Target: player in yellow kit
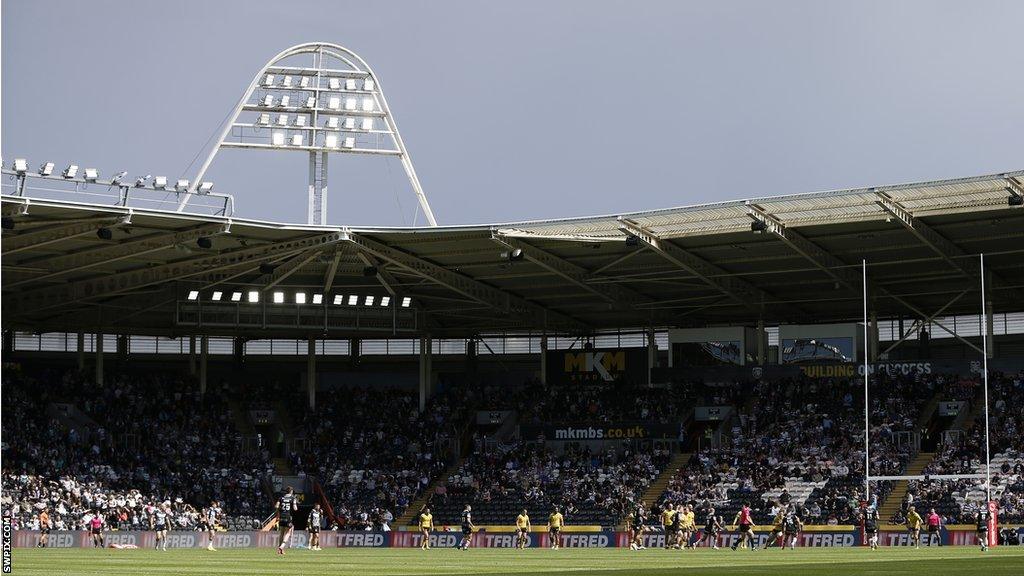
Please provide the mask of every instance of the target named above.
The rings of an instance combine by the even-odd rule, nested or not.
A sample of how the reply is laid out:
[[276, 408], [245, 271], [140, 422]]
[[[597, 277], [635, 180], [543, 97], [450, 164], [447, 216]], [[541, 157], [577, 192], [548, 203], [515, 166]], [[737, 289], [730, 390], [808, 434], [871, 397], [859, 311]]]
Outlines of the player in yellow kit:
[[433, 518], [429, 508], [425, 507], [419, 517], [419, 529], [422, 536], [421, 549], [426, 550], [430, 548], [430, 533], [433, 528]]
[[560, 512], [558, 507], [556, 506], [549, 517], [548, 526], [550, 541], [550, 548], [556, 550], [560, 548], [559, 539], [560, 532], [564, 523], [564, 517]]
[[910, 534], [911, 543], [917, 548], [920, 549], [920, 530], [923, 519], [921, 517], [916, 511], [914, 506], [910, 506], [908, 510], [906, 521], [906, 526]]
[[660, 519], [664, 534], [664, 548], [669, 549], [673, 546], [676, 536], [674, 525], [676, 516], [676, 512], [671, 502], [667, 501], [663, 505], [663, 509], [660, 516]]
[[692, 508], [688, 505], [683, 507], [682, 513], [681, 526], [682, 534], [681, 543], [684, 548], [695, 548], [696, 544], [695, 542], [691, 542], [693, 536], [696, 531], [695, 515]]
[[531, 525], [527, 510], [524, 508], [521, 513], [516, 519], [516, 532], [517, 536], [516, 547], [519, 549], [524, 549], [527, 547], [529, 540], [529, 534], [531, 530]]

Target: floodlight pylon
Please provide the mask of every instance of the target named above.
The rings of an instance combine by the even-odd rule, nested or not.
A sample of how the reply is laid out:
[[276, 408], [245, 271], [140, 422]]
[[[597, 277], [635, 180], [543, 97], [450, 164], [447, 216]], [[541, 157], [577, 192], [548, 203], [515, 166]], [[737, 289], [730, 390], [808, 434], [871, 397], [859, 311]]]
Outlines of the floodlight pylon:
[[[428, 224], [438, 225], [386, 100], [378, 77], [360, 56], [339, 45], [323, 41], [294, 45], [274, 56], [256, 74], [232, 113], [198, 171], [187, 194], [182, 194], [177, 211], [183, 211], [221, 148], [302, 151], [309, 154], [308, 219], [309, 224], [326, 224], [328, 154], [363, 154], [397, 156], [401, 162]], [[262, 114], [281, 111], [309, 117], [303, 126], [292, 125], [284, 129], [290, 134], [309, 136], [301, 139], [284, 138], [275, 143], [272, 130], [258, 121]], [[281, 95], [302, 95], [292, 100], [303, 103], [314, 97], [314, 106], [284, 108], [265, 105], [267, 95], [278, 97], [274, 100], [279, 103]], [[379, 123], [350, 123], [341, 127], [326, 121], [336, 117], [380, 119], [381, 128], [362, 129]], [[329, 107], [330, 97], [360, 99], [362, 104], [354, 110]], [[292, 65], [287, 62], [306, 55], [312, 56], [312, 66]], [[274, 79], [286, 76], [301, 78], [287, 85]], [[344, 146], [326, 146], [327, 135], [334, 135], [333, 142], [345, 142]]]

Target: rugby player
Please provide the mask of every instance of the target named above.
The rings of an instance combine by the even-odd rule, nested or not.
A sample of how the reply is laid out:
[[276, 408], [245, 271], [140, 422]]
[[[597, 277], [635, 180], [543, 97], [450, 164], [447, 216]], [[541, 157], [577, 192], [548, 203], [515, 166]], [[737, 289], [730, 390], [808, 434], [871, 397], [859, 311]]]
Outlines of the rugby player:
[[549, 517], [548, 523], [548, 527], [550, 542], [550, 548], [555, 550], [560, 549], [559, 535], [564, 523], [564, 518], [557, 506], [555, 506], [552, 513]]
[[208, 539], [207, 550], [211, 551], [215, 551], [214, 545], [215, 531], [221, 511], [217, 501], [212, 501], [209, 507], [205, 509], [205, 522], [206, 534]]
[[277, 551], [279, 555], [285, 555], [284, 549], [286, 544], [291, 546], [291, 538], [293, 531], [293, 514], [298, 508], [297, 499], [294, 494], [294, 490], [290, 485], [278, 500], [275, 505], [275, 509], [278, 515], [279, 541]]
[[663, 530], [665, 536], [664, 541], [664, 549], [670, 549], [676, 536], [678, 529], [677, 511], [673, 507], [671, 501], [666, 501], [663, 505], [663, 509], [661, 513], [660, 519]]
[[[769, 534], [765, 547], [766, 550], [777, 544], [779, 538], [783, 537], [784, 530], [783, 525], [786, 515], [787, 508], [784, 506], [780, 506], [774, 519], [773, 526]], [[785, 548], [785, 541], [783, 540], [780, 547]]]
[[516, 546], [520, 549], [524, 549], [528, 546], [529, 540], [529, 534], [531, 530], [530, 518], [529, 518], [527, 510], [524, 508], [521, 513], [516, 519], [516, 529], [517, 539]]
[[631, 550], [641, 550], [645, 549], [642, 542], [642, 537], [645, 528], [646, 512], [644, 504], [641, 500], [634, 509], [631, 519], [630, 525], [631, 539]]
[[319, 535], [321, 527], [321, 521], [322, 515], [320, 503], [315, 503], [309, 514], [307, 521], [307, 530], [309, 538], [309, 550], [321, 550], [319, 543]]
[[722, 523], [721, 518], [715, 515], [715, 508], [710, 508], [707, 515], [703, 534], [699, 542], [707, 542], [707, 546], [717, 550], [719, 547], [717, 544], [718, 535], [721, 531], [722, 527]]
[[877, 550], [879, 543], [878, 533], [879, 531], [879, 514], [876, 506], [873, 504], [867, 507], [863, 515], [865, 535], [867, 535], [869, 544], [872, 550]]
[[990, 512], [986, 503], [982, 507], [975, 515], [976, 525], [976, 534], [981, 551], [986, 552], [989, 548], [988, 544], [989, 536], [989, 526]]
[[426, 550], [430, 549], [430, 533], [433, 528], [433, 518], [429, 508], [425, 506], [419, 517], [419, 529], [422, 536], [421, 549]]
[[802, 520], [797, 514], [794, 506], [791, 504], [783, 520], [783, 541], [782, 545], [784, 549], [788, 540], [790, 550], [795, 550], [796, 545], [799, 533], [803, 526]]
[[920, 547], [920, 531], [922, 522], [922, 518], [916, 511], [914, 506], [909, 506], [906, 521], [906, 527], [910, 535], [911, 544], [915, 546], [918, 550]]
[[149, 517], [150, 529], [155, 531], [155, 549], [163, 551], [167, 551], [167, 533], [170, 523], [170, 506], [165, 502], [154, 508]]
[[696, 528], [695, 515], [692, 508], [688, 505], [683, 507], [681, 524], [680, 528], [681, 532], [680, 539], [684, 548], [688, 548], [695, 549], [697, 541], [693, 538], [696, 534]]
[[468, 550], [472, 542], [474, 526], [472, 520], [471, 507], [468, 503], [462, 513], [461, 522], [461, 528], [463, 536], [458, 548], [462, 550]]
[[40, 535], [36, 547], [43, 548], [47, 547], [48, 540], [52, 525], [47, 509], [45, 507], [40, 510], [38, 517]]

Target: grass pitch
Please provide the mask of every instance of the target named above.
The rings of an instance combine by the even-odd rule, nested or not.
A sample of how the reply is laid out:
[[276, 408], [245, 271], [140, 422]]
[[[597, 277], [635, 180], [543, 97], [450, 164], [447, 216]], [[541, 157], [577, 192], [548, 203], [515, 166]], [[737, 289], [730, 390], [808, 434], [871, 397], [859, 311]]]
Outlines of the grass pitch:
[[705, 550], [687, 551], [654, 549], [636, 552], [625, 549], [579, 549], [545, 550], [474, 549], [466, 552], [449, 549], [375, 549], [345, 548], [315, 552], [302, 549], [290, 550], [286, 556], [277, 556], [273, 549], [241, 549], [210, 552], [199, 549], [173, 550], [164, 553], [151, 550], [44, 549], [14, 549], [12, 573], [28, 575], [153, 575], [286, 576], [323, 574], [336, 575], [460, 575], [549, 574], [568, 572], [581, 576], [641, 574], [654, 576], [755, 575], [785, 576], [894, 575], [1019, 576], [1024, 573], [1024, 547], [999, 547], [982, 554], [977, 547], [934, 547], [917, 550], [908, 548], [884, 548], [877, 551], [861, 548], [808, 548], [793, 550]]

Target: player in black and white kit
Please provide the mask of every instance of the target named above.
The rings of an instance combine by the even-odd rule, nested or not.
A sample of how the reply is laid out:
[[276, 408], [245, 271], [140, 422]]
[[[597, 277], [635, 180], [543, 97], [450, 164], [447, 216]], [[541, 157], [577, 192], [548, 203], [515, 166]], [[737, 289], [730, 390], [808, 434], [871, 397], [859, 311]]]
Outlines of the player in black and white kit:
[[803, 526], [802, 519], [798, 516], [794, 506], [790, 505], [785, 514], [783, 520], [783, 541], [782, 545], [784, 549], [788, 543], [790, 549], [794, 551], [798, 538], [798, 534]]
[[466, 550], [470, 547], [473, 536], [473, 531], [475, 527], [472, 522], [471, 507], [467, 503], [461, 517], [461, 528], [463, 536], [458, 548], [462, 550]]
[[320, 504], [316, 502], [310, 512], [307, 522], [307, 529], [309, 537], [309, 550], [321, 550], [319, 543], [319, 535], [321, 527], [322, 515]]
[[171, 513], [168, 503], [162, 503], [153, 509], [149, 518], [151, 530], [155, 530], [155, 549], [163, 551], [167, 551], [167, 532], [169, 528]]
[[715, 515], [715, 509], [710, 507], [706, 519], [703, 535], [698, 545], [702, 542], [707, 542], [707, 546], [713, 547], [713, 549], [720, 549], [717, 544], [718, 536], [722, 529], [723, 525], [722, 518]]
[[294, 494], [294, 489], [289, 486], [286, 490], [284, 494], [280, 497], [275, 505], [275, 509], [278, 515], [279, 538], [279, 542], [277, 550], [278, 554], [283, 555], [286, 543], [290, 546], [293, 529], [293, 513], [298, 510], [297, 500]]
[[879, 516], [877, 508], [873, 505], [867, 507], [863, 515], [865, 532], [868, 538], [869, 544], [872, 550], [876, 550], [878, 546]]
[[632, 535], [630, 548], [633, 550], [642, 550], [646, 548], [643, 545], [643, 534], [645, 530], [646, 514], [645, 502], [638, 503], [633, 512], [631, 522], [631, 529]]
[[981, 551], [988, 551], [989, 529], [990, 512], [986, 503], [975, 515], [976, 523], [976, 532]]
[[217, 501], [212, 501], [209, 507], [204, 510], [205, 517], [204, 520], [204, 527], [206, 530], [208, 541], [207, 550], [211, 551], [215, 551], [214, 545], [215, 529], [218, 523], [221, 510]]

